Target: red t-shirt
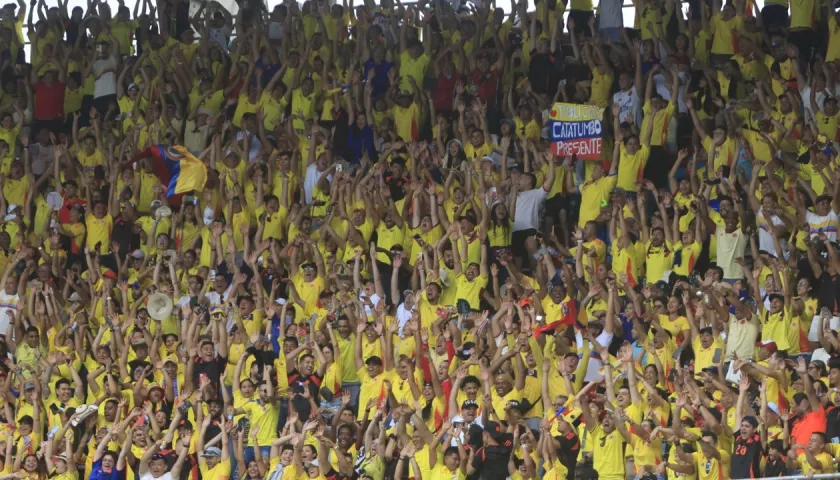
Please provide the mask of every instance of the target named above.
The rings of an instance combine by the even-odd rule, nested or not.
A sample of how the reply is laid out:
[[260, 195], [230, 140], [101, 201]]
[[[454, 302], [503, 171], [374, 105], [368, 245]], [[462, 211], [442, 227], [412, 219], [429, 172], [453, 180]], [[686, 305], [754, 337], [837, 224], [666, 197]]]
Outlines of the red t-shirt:
[[433, 93], [433, 98], [435, 109], [440, 111], [453, 109], [453, 103], [455, 96], [455, 85], [460, 79], [460, 75], [456, 72], [454, 72], [448, 79], [442, 72], [438, 75]]
[[483, 73], [477, 69], [471, 73], [471, 82], [474, 89], [473, 93], [478, 95], [481, 100], [486, 103], [487, 108], [497, 109], [498, 98], [498, 94], [502, 72], [496, 69], [491, 69], [488, 73]]
[[64, 119], [64, 113], [63, 108], [64, 104], [65, 84], [57, 81], [51, 86], [46, 85], [42, 80], [33, 86], [35, 97], [34, 120], [45, 120]]
[[70, 218], [70, 211], [71, 207], [78, 205], [84, 206], [87, 203], [83, 200], [79, 199], [65, 199], [62, 206], [58, 211], [58, 219], [59, 223], [63, 224], [67, 224], [71, 223]]

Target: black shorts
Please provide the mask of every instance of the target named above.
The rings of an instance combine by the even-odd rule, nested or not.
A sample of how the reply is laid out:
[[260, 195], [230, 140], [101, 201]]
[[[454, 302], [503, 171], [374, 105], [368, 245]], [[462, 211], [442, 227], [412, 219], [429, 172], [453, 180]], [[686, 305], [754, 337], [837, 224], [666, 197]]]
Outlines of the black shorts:
[[593, 17], [594, 15], [593, 11], [577, 10], [569, 10], [569, 17], [573, 19], [575, 23], [574, 31], [578, 36], [582, 35], [586, 37], [592, 37], [593, 33], [590, 28], [589, 23], [589, 19]]
[[33, 122], [35, 127], [33, 133], [36, 133], [41, 130], [45, 129], [52, 133], [56, 134], [64, 132], [64, 128], [65, 124], [63, 119], [56, 119], [42, 120], [37, 119]]
[[787, 7], [783, 5], [774, 4], [770, 5], [766, 5], [761, 9], [762, 23], [769, 32], [775, 32], [788, 27], [789, 16]]
[[569, 211], [569, 200], [567, 196], [561, 195], [559, 194], [546, 200], [544, 206], [546, 214], [554, 218], [556, 218], [561, 210]]
[[93, 103], [93, 107], [95, 107], [100, 115], [104, 115], [108, 110], [109, 107], [112, 103], [119, 111], [118, 100], [116, 94], [106, 95], [94, 98]]
[[538, 230], [534, 229], [528, 229], [519, 231], [513, 232], [511, 241], [512, 245], [512, 252], [515, 257], [527, 257], [528, 253], [525, 244], [527, 239], [536, 235]]

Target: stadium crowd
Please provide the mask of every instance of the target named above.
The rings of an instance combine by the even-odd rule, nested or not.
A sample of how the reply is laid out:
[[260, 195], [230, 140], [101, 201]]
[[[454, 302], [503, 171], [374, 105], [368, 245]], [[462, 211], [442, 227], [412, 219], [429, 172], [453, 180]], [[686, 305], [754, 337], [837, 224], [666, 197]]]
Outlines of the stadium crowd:
[[[88, 0], [86, 8], [21, 0], [0, 8], [0, 424], [0, 480], [507, 480], [718, 480], [835, 473], [840, 459], [840, 250], [837, 235], [840, 206], [840, 14], [830, 0], [705, 1], [635, 0], [516, 1], [507, 12], [488, 0], [348, 3], [238, 0], [234, 14], [215, 1], [137, 0], [133, 6]], [[633, 9], [634, 25], [624, 25], [624, 8]]]

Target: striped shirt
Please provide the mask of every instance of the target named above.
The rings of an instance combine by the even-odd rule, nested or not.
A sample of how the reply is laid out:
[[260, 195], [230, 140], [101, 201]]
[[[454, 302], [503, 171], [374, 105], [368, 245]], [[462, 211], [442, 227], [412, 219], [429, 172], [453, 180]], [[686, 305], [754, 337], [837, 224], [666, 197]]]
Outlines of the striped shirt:
[[812, 212], [808, 211], [806, 217], [809, 226], [811, 239], [825, 233], [830, 241], [836, 241], [837, 237], [838, 215], [831, 210], [828, 215], [822, 216], [816, 214]]

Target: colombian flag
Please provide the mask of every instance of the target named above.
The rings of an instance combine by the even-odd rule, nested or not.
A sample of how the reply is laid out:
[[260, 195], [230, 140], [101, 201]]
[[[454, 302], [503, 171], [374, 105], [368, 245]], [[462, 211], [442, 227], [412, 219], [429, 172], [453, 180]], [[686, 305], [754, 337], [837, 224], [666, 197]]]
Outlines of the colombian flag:
[[535, 336], [538, 338], [541, 334], [554, 331], [559, 327], [565, 325], [573, 325], [577, 323], [580, 306], [578, 301], [574, 299], [571, 299], [563, 302], [561, 311], [562, 317], [558, 320], [541, 327], [535, 330]]
[[151, 158], [153, 171], [163, 184], [168, 186], [166, 195], [170, 200], [170, 204], [179, 203], [181, 194], [203, 190], [207, 177], [206, 165], [194, 156], [183, 146], [177, 145], [170, 147], [162, 145], [157, 145], [148, 148], [138, 153], [127, 163], [127, 167], [144, 158]]

